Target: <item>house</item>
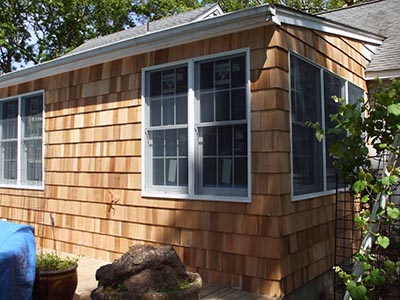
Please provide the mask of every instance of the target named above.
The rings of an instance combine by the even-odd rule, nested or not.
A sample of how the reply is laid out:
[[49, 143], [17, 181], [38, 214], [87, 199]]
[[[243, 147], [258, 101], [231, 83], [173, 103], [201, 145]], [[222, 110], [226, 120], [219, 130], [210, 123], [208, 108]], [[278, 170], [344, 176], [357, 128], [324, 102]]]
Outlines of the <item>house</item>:
[[[312, 130], [303, 125], [309, 117], [329, 128], [327, 117], [336, 107], [330, 96], [337, 95], [352, 101], [365, 94], [368, 80], [378, 74], [371, 66], [389, 38], [385, 39], [386, 32], [376, 32], [336, 22], [333, 15], [345, 13], [346, 9], [319, 16], [310, 15], [280, 6], [265, 5], [225, 15], [217, 5], [212, 5], [90, 41], [58, 59], [0, 76], [1, 144], [0, 171], [0, 218], [35, 225], [38, 246], [53, 248], [52, 219], [57, 249], [108, 260], [118, 257], [135, 243], [173, 245], [189, 271], [199, 272], [205, 282], [261, 293], [275, 298], [308, 299], [319, 296], [331, 282], [329, 270], [333, 267], [335, 206], [335, 175], [326, 152], [326, 142], [316, 143]], [[373, 1], [370, 5], [392, 5], [392, 1]], [[348, 9], [364, 10], [366, 4]]]

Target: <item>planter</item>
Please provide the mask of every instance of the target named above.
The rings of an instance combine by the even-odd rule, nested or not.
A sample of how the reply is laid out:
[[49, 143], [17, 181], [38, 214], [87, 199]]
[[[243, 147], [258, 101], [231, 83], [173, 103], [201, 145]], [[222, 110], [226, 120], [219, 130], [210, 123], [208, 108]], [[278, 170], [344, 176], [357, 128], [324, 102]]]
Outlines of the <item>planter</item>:
[[60, 271], [42, 271], [38, 272], [37, 277], [37, 291], [39, 300], [72, 300], [77, 286], [77, 270], [78, 264], [76, 264], [71, 268], [66, 270]]
[[92, 299], [113, 300], [123, 300], [127, 299], [132, 300], [200, 300], [200, 293], [202, 285], [202, 280], [199, 274], [195, 273], [188, 273], [192, 282], [189, 287], [182, 289], [170, 291], [160, 292], [150, 292], [139, 294], [133, 293], [129, 291], [117, 291], [102, 287], [98, 288], [92, 292], [91, 297]]

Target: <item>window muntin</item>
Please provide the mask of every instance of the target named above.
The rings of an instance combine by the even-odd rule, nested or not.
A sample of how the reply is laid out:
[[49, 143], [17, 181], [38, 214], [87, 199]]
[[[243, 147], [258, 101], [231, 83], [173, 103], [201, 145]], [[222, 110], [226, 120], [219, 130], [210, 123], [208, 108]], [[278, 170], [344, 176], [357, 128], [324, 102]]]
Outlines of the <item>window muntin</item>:
[[317, 142], [314, 130], [306, 126], [305, 121], [319, 122], [325, 131], [335, 125], [330, 121], [330, 115], [337, 112], [339, 104], [332, 101], [332, 96], [347, 98], [350, 103], [354, 103], [356, 99], [364, 95], [362, 89], [317, 65], [299, 57], [291, 53], [290, 58], [291, 108], [291, 145], [292, 149], [291, 154], [292, 176], [292, 194], [294, 199], [302, 199], [330, 191], [335, 189], [336, 185], [336, 176], [335, 171], [332, 165], [332, 159], [329, 155], [329, 146], [341, 137], [325, 137], [321, 143]]
[[0, 122], [1, 130], [1, 151], [0, 162], [2, 169], [0, 180], [0, 185], [11, 186], [41, 187], [43, 184], [43, 157], [42, 153], [43, 149], [43, 93], [39, 93], [31, 95], [21, 96], [17, 98], [5, 100], [0, 102], [1, 118]]
[[[249, 175], [248, 138], [248, 73], [245, 53], [235, 54], [203, 59], [193, 59], [182, 65], [163, 68], [153, 67], [144, 72], [145, 106], [145, 135], [148, 141], [144, 147], [145, 165], [144, 194], [158, 192], [158, 194], [185, 195], [189, 198], [200, 199], [204, 196], [212, 196], [216, 199], [227, 197], [240, 199], [248, 198], [248, 179]], [[171, 87], [178, 85], [171, 74], [178, 69], [186, 70], [182, 77], [186, 82], [181, 81], [179, 85], [181, 94], [166, 104], [166, 97], [175, 97]], [[173, 111], [172, 106], [173, 100], [175, 107], [175, 122], [165, 120], [165, 110]], [[165, 73], [172, 77], [167, 80], [163, 80]], [[154, 105], [152, 101], [160, 101]], [[171, 172], [171, 167], [177, 172]]]

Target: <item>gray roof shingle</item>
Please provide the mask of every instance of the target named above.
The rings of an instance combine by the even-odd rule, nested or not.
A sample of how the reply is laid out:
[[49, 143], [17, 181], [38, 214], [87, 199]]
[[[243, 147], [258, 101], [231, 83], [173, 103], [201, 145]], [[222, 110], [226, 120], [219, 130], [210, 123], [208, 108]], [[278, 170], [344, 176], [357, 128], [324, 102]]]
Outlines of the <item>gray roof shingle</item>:
[[71, 55], [118, 42], [124, 40], [134, 38], [143, 35], [147, 33], [161, 30], [166, 29], [194, 21], [203, 16], [206, 17], [209, 12], [211, 14], [220, 7], [212, 3], [199, 8], [178, 14], [173, 16], [150, 22], [147, 24], [131, 28], [111, 34], [89, 40], [83, 44], [74, 49], [64, 56]]
[[399, 24], [400, 12], [400, 0], [376, 0], [367, 2], [357, 5], [331, 11], [319, 14], [318, 16], [322, 17], [354, 27], [387, 37], [386, 38], [373, 57], [367, 68], [367, 72], [379, 72], [393, 70], [400, 70], [400, 28]]

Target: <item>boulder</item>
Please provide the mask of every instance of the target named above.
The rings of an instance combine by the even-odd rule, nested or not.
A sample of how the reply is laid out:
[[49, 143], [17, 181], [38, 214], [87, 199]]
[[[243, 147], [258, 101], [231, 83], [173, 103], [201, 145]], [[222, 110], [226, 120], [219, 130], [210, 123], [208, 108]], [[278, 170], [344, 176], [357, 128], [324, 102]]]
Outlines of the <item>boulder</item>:
[[144, 295], [153, 293], [168, 292], [172, 290], [180, 289], [188, 283], [196, 281], [194, 275], [186, 272], [184, 266], [179, 257], [171, 246], [159, 247], [144, 245], [131, 246], [128, 252], [112, 263], [99, 268], [96, 273], [96, 280], [98, 280], [98, 287], [91, 294], [92, 300], [112, 300], [117, 299], [121, 300], [128, 299], [145, 299]]

